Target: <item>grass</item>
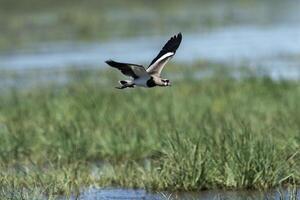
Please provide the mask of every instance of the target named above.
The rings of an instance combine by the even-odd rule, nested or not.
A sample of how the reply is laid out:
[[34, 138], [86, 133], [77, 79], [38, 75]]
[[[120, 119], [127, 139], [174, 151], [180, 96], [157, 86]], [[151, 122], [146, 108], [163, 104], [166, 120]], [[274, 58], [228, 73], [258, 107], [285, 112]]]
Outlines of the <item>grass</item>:
[[70, 82], [62, 86], [53, 84], [46, 86], [36, 86], [31, 89], [20, 90], [16, 88], [8, 90], [0, 95], [0, 197], [5, 198], [17, 198], [32, 199], [32, 194], [54, 198], [60, 195], [80, 194], [80, 189], [90, 185], [132, 187], [145, 188], [149, 190], [196, 191], [206, 189], [257, 189], [262, 190], [290, 185], [300, 184], [300, 139], [299, 135], [300, 127], [300, 86], [298, 82], [290, 81], [281, 81], [275, 82], [267, 78], [246, 78], [242, 80], [234, 80], [229, 77], [216, 75], [212, 77], [199, 80], [188, 76], [173, 83], [173, 87], [168, 88], [116, 90], [112, 88], [118, 78], [115, 72], [99, 71], [70, 71]]

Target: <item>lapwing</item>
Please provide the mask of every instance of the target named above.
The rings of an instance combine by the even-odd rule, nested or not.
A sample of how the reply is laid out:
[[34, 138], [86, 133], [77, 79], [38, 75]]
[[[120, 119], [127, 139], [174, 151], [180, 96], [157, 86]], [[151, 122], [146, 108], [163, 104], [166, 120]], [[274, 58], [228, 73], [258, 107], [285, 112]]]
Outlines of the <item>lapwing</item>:
[[182, 34], [178, 32], [178, 34], [170, 38], [156, 57], [155, 57], [146, 70], [142, 65], [116, 62], [112, 60], [107, 60], [106, 63], [110, 66], [119, 70], [125, 75], [131, 77], [131, 80], [123, 80], [119, 81], [120, 86], [116, 87], [117, 89], [132, 88], [136, 86], [151, 88], [157, 86], [165, 87], [167, 86], [171, 86], [171, 82], [167, 79], [161, 78], [161, 72], [166, 64], [175, 54], [182, 40]]

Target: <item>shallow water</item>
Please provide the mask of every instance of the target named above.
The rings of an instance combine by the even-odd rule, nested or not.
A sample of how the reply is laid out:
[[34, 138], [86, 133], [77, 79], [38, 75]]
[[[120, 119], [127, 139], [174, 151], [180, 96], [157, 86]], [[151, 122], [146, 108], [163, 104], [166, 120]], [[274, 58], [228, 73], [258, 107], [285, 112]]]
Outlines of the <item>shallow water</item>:
[[[217, 29], [210, 32], [202, 33], [190, 33], [184, 34], [184, 38], [182, 44], [173, 60], [182, 64], [183, 69], [192, 63], [201, 60], [217, 63], [235, 68], [241, 66], [257, 71], [262, 75], [269, 76], [274, 80], [283, 79], [300, 80], [300, 26], [283, 26], [269, 27], [247, 26], [235, 26], [231, 27]], [[104, 61], [110, 58], [126, 62], [136, 63], [140, 63], [146, 66], [156, 54], [168, 37], [154, 37], [150, 38], [143, 38], [127, 39], [102, 43], [78, 43], [42, 44], [33, 49], [21, 51], [4, 55], [0, 55], [0, 69], [8, 70], [27, 71], [30, 69], [58, 69], [68, 67], [86, 68], [90, 67], [97, 68], [106, 67]], [[51, 81], [46, 72], [44, 77], [38, 79]], [[6, 85], [11, 82], [6, 80]], [[54, 76], [52, 81], [56, 81]]]
[[[183, 41], [174, 60], [178, 62], [189, 63], [200, 60], [204, 60], [229, 64], [235, 66], [243, 65], [251, 67], [256, 67], [263, 66], [268, 67], [272, 66], [281, 67], [299, 67], [300, 55], [300, 26], [281, 26], [271, 27], [249, 26], [234, 26], [214, 30], [210, 32], [202, 33], [184, 33]], [[103, 66], [104, 61], [110, 58], [132, 62], [144, 63], [146, 66], [158, 52], [163, 44], [169, 36], [163, 37], [153, 37], [129, 39], [99, 43], [72, 43], [68, 42], [57, 44], [53, 43], [39, 45], [27, 52], [19, 53], [18, 52], [0, 56], [0, 69], [6, 69], [50, 68], [72, 66], [94, 66], [99, 67]]]
[[[168, 199], [173, 200], [171, 199], [186, 200], [190, 199], [197, 200], [214, 200], [229, 199], [233, 200], [244, 199], [252, 200], [265, 199], [270, 199], [278, 200], [282, 197], [287, 200], [291, 195], [290, 191], [285, 191], [281, 192], [277, 191], [266, 192], [250, 191], [209, 191], [193, 192], [171, 193], [166, 192], [154, 193], [150, 193], [143, 190], [135, 189], [137, 190], [131, 189], [109, 188], [103, 189], [105, 188], [90, 188], [83, 191], [80, 196], [76, 197], [79, 199], [90, 200], [99, 199], [103, 200], [128, 199], [134, 199], [155, 200]], [[297, 195], [297, 199], [300, 199], [300, 188]]]

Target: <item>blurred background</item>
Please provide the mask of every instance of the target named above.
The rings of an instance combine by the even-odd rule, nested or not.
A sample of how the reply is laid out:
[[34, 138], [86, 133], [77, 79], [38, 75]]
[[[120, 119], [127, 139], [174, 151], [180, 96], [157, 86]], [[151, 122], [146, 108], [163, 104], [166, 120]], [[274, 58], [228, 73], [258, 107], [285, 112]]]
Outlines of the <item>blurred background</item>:
[[[138, 188], [156, 191], [195, 191], [220, 188], [211, 193], [215, 199], [233, 199], [213, 194], [228, 189], [231, 196], [233, 189], [252, 189], [245, 192], [247, 199], [261, 191], [273, 188], [272, 193], [291, 184], [294, 189], [286, 192], [295, 196], [300, 193], [296, 188], [300, 183], [300, 133], [300, 0], [189, 0], [181, 1], [159, 0], [0, 0], [0, 184], [0, 199], [53, 199], [83, 193], [83, 199], [90, 194], [92, 199], [116, 195], [111, 199], [130, 199], [132, 193], [143, 196], [148, 192], [141, 190], [119, 190], [105, 191], [91, 186], [118, 186], [126, 188]], [[146, 68], [168, 39], [179, 32], [183, 33], [183, 40], [175, 56], [163, 71], [163, 77], [171, 80], [174, 87], [149, 89], [116, 90], [117, 81], [124, 77], [120, 72], [106, 65], [105, 60], [112, 59], [122, 62], [143, 64]], [[173, 199], [171, 194], [164, 199]], [[197, 192], [190, 195], [198, 196]]]
[[128, 1], [116, 0], [112, 1], [106, 0], [66, 0], [62, 1], [52, 0], [0, 0], [0, 86], [22, 86], [45, 83], [53, 81], [64, 83], [66, 79], [63, 69], [83, 70], [90, 69], [108, 69], [104, 64], [105, 60], [111, 58], [126, 62], [140, 63], [146, 66], [170, 37], [179, 32], [183, 32], [183, 43], [173, 61], [183, 67], [189, 66], [201, 62], [213, 63], [231, 68], [242, 67], [248, 68], [260, 74], [269, 76], [274, 79], [300, 79], [300, 0], [237, 0], [217, 1], [197, 0], [178, 1], [160, 0], [146, 1], [132, 0]]

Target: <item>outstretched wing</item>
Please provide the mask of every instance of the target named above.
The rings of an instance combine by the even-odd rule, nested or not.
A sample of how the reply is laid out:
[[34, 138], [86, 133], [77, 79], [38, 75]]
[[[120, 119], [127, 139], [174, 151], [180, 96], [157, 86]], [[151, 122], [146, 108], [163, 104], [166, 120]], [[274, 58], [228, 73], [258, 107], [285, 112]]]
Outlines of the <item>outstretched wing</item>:
[[164, 46], [157, 56], [153, 59], [147, 70], [148, 73], [151, 74], [160, 75], [161, 72], [165, 65], [175, 54], [175, 53], [179, 46], [182, 40], [182, 35], [183, 34], [179, 33], [168, 40], [168, 41]]
[[149, 75], [143, 66], [141, 65], [126, 63], [122, 63], [116, 62], [112, 60], [109, 60], [105, 62], [111, 67], [119, 69], [124, 75], [129, 76], [135, 79], [144, 76], [149, 77]]

